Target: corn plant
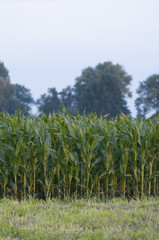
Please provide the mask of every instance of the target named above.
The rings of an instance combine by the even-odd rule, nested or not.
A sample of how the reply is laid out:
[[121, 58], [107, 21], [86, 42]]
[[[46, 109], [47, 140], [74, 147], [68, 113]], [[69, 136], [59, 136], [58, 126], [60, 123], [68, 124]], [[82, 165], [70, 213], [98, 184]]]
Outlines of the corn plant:
[[74, 196], [83, 196], [90, 197], [94, 195], [107, 198], [116, 196], [133, 197], [137, 197], [145, 195], [159, 195], [159, 116], [152, 119], [134, 119], [121, 114], [113, 120], [107, 119], [107, 116], [101, 116], [98, 118], [96, 114], [82, 115], [72, 116], [63, 111], [62, 113], [54, 113], [47, 116], [42, 113], [39, 117], [31, 116], [25, 116], [18, 112], [11, 116], [7, 114], [0, 114], [0, 197], [10, 196], [19, 199], [26, 199], [29, 195], [40, 198], [57, 197], [62, 198]]

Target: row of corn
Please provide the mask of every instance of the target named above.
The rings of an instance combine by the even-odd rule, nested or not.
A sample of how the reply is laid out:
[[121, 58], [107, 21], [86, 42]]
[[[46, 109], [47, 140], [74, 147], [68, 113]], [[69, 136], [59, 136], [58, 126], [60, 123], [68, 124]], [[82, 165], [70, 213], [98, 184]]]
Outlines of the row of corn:
[[25, 199], [29, 196], [40, 198], [52, 198], [57, 197], [61, 198], [68, 197], [87, 197], [96, 196], [105, 198], [122, 196], [127, 197], [139, 197], [145, 195], [159, 195], [159, 116], [152, 119], [133, 119], [122, 114], [112, 121], [106, 117], [98, 117], [94, 114], [77, 116], [70, 115], [64, 112], [51, 114], [48, 116], [42, 113], [39, 117], [31, 116], [24, 116], [17, 112], [14, 116], [0, 114], [0, 198], [8, 196], [17, 199]]

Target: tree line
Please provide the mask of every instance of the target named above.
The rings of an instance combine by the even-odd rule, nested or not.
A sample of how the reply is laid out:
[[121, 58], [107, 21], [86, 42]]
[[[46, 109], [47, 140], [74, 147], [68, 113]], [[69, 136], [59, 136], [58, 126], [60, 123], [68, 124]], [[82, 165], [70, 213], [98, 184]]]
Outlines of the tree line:
[[[58, 93], [55, 87], [49, 88], [47, 93], [42, 94], [37, 101], [34, 100], [29, 89], [19, 84], [12, 84], [10, 78], [8, 69], [5, 66], [3, 62], [0, 62], [0, 112], [13, 114], [17, 108], [25, 114], [30, 114], [32, 105], [36, 103], [39, 113], [43, 112], [46, 114], [61, 111], [63, 106], [64, 105], [67, 112], [72, 114], [96, 112], [98, 116], [109, 114], [109, 117], [113, 118], [122, 111], [126, 115], [130, 115], [131, 113], [127, 105], [127, 99], [132, 97], [131, 86], [132, 78], [124, 69], [121, 65], [110, 62], [99, 63], [95, 68], [89, 67], [83, 70], [80, 76], [75, 79], [74, 87], [68, 86]], [[138, 97], [135, 101], [135, 105], [137, 110], [137, 116], [141, 117], [145, 117], [148, 113], [153, 111], [154, 115], [159, 113], [159, 74], [153, 74], [146, 79], [145, 81], [141, 82], [137, 91]]]

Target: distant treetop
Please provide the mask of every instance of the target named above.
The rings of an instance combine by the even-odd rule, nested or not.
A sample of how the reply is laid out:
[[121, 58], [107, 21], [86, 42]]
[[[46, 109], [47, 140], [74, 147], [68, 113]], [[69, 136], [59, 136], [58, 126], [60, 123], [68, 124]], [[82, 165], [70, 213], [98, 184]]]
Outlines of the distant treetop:
[[137, 90], [137, 92], [139, 96], [136, 100], [135, 103], [137, 111], [138, 116], [142, 116], [145, 117], [147, 113], [154, 112], [154, 114], [158, 114], [159, 112], [159, 74], [153, 74], [144, 81], [139, 83], [141, 84]]
[[9, 72], [6, 67], [5, 67], [3, 62], [0, 61], [0, 77], [4, 78], [6, 80], [10, 80], [9, 73]]

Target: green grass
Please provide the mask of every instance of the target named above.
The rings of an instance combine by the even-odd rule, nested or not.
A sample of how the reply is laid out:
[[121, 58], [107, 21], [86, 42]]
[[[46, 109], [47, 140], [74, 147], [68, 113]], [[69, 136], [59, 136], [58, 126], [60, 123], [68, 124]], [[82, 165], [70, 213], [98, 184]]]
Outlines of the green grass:
[[30, 199], [29, 200], [20, 202], [6, 199], [0, 200], [0, 239], [26, 239], [30, 240], [37, 239], [37, 240], [44, 239], [62, 239], [67, 240], [83, 239], [98, 240], [106, 239], [110, 240], [127, 239], [142, 239], [146, 240], [150, 239], [155, 240], [159, 239], [159, 197], [146, 199], [129, 201], [122, 199], [113, 199], [104, 203], [98, 199], [89, 199], [73, 200], [69, 199], [65, 200], [51, 200], [45, 201]]

